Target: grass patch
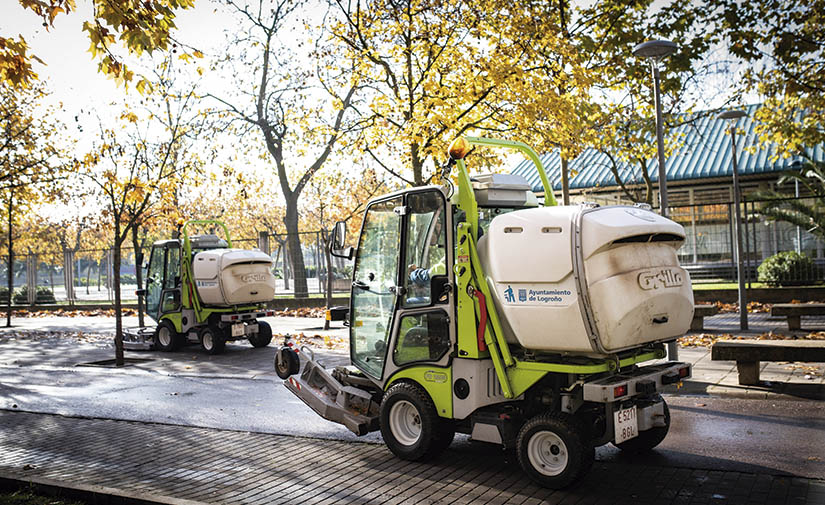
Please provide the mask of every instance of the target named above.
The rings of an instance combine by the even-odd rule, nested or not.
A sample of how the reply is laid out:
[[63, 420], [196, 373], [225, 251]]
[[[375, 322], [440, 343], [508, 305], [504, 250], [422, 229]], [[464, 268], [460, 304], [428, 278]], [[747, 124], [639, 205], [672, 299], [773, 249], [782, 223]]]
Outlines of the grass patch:
[[7, 505], [87, 505], [83, 502], [38, 494], [29, 489], [24, 489], [13, 492], [0, 491], [0, 503]]
[[[694, 290], [701, 290], [738, 289], [738, 283], [734, 282], [724, 282], [702, 283], [694, 282], [692, 286]], [[765, 288], [771, 288], [768, 285], [760, 282], [751, 282], [749, 287], [754, 289]], [[748, 283], [746, 281], [746, 287], [748, 287]]]
[[[738, 283], [734, 282], [713, 282], [705, 283], [695, 282], [691, 285], [695, 291], [704, 290], [712, 290], [729, 289], [734, 290], [738, 289]], [[745, 283], [747, 289], [789, 289], [812, 288], [820, 288], [824, 286], [820, 285], [795, 286], [786, 288], [774, 287], [762, 282], [753, 282], [749, 283]]]

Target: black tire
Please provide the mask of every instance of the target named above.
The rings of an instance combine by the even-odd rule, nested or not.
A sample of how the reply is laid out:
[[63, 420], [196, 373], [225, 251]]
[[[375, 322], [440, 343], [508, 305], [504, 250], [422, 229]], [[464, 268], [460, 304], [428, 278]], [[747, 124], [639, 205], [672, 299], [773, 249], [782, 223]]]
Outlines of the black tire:
[[454, 424], [452, 421], [441, 418], [439, 418], [439, 426], [437, 430], [436, 439], [433, 450], [433, 455], [439, 454], [449, 447], [454, 439], [456, 433]]
[[435, 457], [447, 447], [452, 440], [453, 431], [445, 427], [446, 422], [438, 416], [434, 404], [424, 389], [412, 383], [403, 382], [392, 385], [383, 396], [380, 409], [380, 430], [385, 443], [392, 453], [401, 459], [413, 461], [423, 461]]
[[298, 373], [300, 369], [300, 361], [297, 352], [287, 346], [283, 346], [276, 352], [274, 365], [276, 373], [280, 379], [286, 380], [290, 376]]
[[640, 453], [650, 451], [661, 443], [668, 433], [670, 424], [670, 416], [669, 409], [664, 399], [657, 395], [659, 400], [663, 403], [665, 426], [661, 427], [655, 427], [641, 432], [634, 438], [618, 444], [612, 444], [624, 452], [633, 453]]
[[258, 332], [249, 336], [248, 340], [253, 347], [258, 348], [265, 347], [269, 345], [272, 339], [272, 331], [270, 325], [267, 323], [262, 321], [258, 321]]
[[212, 356], [223, 352], [226, 344], [225, 338], [222, 332], [217, 328], [210, 325], [201, 329], [199, 333], [199, 338], [202, 349]]
[[516, 446], [518, 461], [525, 472], [532, 480], [545, 487], [559, 489], [566, 487], [580, 480], [589, 470], [594, 462], [595, 450], [582, 424], [569, 414], [556, 412], [537, 415], [526, 422], [522, 427], [519, 433]]
[[165, 352], [175, 351], [180, 345], [181, 337], [175, 328], [173, 323], [167, 319], [163, 319], [157, 326], [154, 334], [153, 341], [155, 349]]

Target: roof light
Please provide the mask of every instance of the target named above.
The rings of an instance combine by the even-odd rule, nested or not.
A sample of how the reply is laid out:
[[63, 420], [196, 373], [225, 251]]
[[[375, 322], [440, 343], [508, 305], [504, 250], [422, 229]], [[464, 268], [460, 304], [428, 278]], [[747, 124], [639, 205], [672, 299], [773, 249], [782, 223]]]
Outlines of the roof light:
[[448, 153], [451, 159], [455, 160], [459, 160], [464, 158], [471, 150], [471, 146], [469, 142], [463, 137], [458, 137], [452, 142], [448, 148]]

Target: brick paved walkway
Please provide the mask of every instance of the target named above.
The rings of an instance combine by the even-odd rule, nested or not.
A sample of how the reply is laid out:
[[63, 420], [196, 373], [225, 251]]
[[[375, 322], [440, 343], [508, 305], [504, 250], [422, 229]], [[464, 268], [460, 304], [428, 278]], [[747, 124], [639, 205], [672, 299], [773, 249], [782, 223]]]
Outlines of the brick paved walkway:
[[450, 450], [431, 464], [409, 463], [393, 457], [382, 445], [344, 442], [273, 435], [110, 420], [67, 418], [61, 416], [0, 411], [0, 474], [61, 481], [70, 486], [100, 486], [117, 489], [122, 494], [160, 497], [159, 501], [258, 504], [351, 503], [398, 504], [403, 503], [552, 504], [785, 504], [825, 504], [825, 481], [778, 476], [597, 462], [585, 482], [572, 490], [554, 491], [537, 487], [524, 476], [513, 457], [491, 446], [472, 445]]

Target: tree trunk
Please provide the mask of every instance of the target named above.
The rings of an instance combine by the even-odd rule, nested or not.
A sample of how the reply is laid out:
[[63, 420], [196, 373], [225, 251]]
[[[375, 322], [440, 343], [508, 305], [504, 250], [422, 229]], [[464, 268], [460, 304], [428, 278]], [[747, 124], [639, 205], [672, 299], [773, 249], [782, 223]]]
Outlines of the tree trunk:
[[[97, 290], [100, 291], [101, 289], [102, 263], [102, 257], [101, 260], [97, 262]], [[103, 254], [106, 254], [105, 250]]]
[[121, 237], [120, 227], [120, 223], [115, 221], [115, 238], [113, 250], [113, 271], [114, 306], [116, 321], [115, 348], [115, 362], [116, 366], [124, 366], [123, 329], [121, 309], [120, 279], [121, 245], [124, 237]]
[[288, 252], [293, 272], [293, 276], [294, 298], [304, 298], [308, 297], [308, 292], [306, 274], [302, 248], [301, 249], [298, 221], [297, 196], [294, 198], [286, 198], [286, 212], [285, 223], [287, 231]]
[[[569, 188], [568, 167], [568, 160], [563, 155], [560, 157], [561, 165], [561, 171], [562, 193], [562, 199], [565, 206], [570, 204]], [[549, 197], [546, 195], [545, 200]]]
[[420, 157], [420, 149], [418, 143], [411, 143], [411, 166], [413, 170], [413, 181], [416, 186], [424, 186], [426, 183], [423, 176], [423, 161]]
[[[138, 225], [136, 224], [131, 227], [131, 235], [135, 259], [135, 274], [137, 289], [141, 289], [143, 285], [142, 272], [143, 255], [141, 245], [138, 238]], [[140, 328], [144, 326], [144, 296], [138, 296], [138, 320]]]
[[14, 263], [13, 250], [13, 191], [10, 190], [8, 205], [8, 278], [7, 285], [8, 289], [7, 316], [6, 327], [11, 327], [13, 289], [14, 284], [13, 280], [13, 267]]
[[90, 293], [90, 279], [91, 273], [92, 263], [89, 259], [88, 262], [86, 280], [86, 294], [89, 295]]
[[647, 165], [646, 160], [638, 159], [641, 169], [643, 179], [645, 183], [646, 192], [645, 195], [645, 202], [649, 205], [653, 206], [653, 185], [649, 174], [647, 170]]

